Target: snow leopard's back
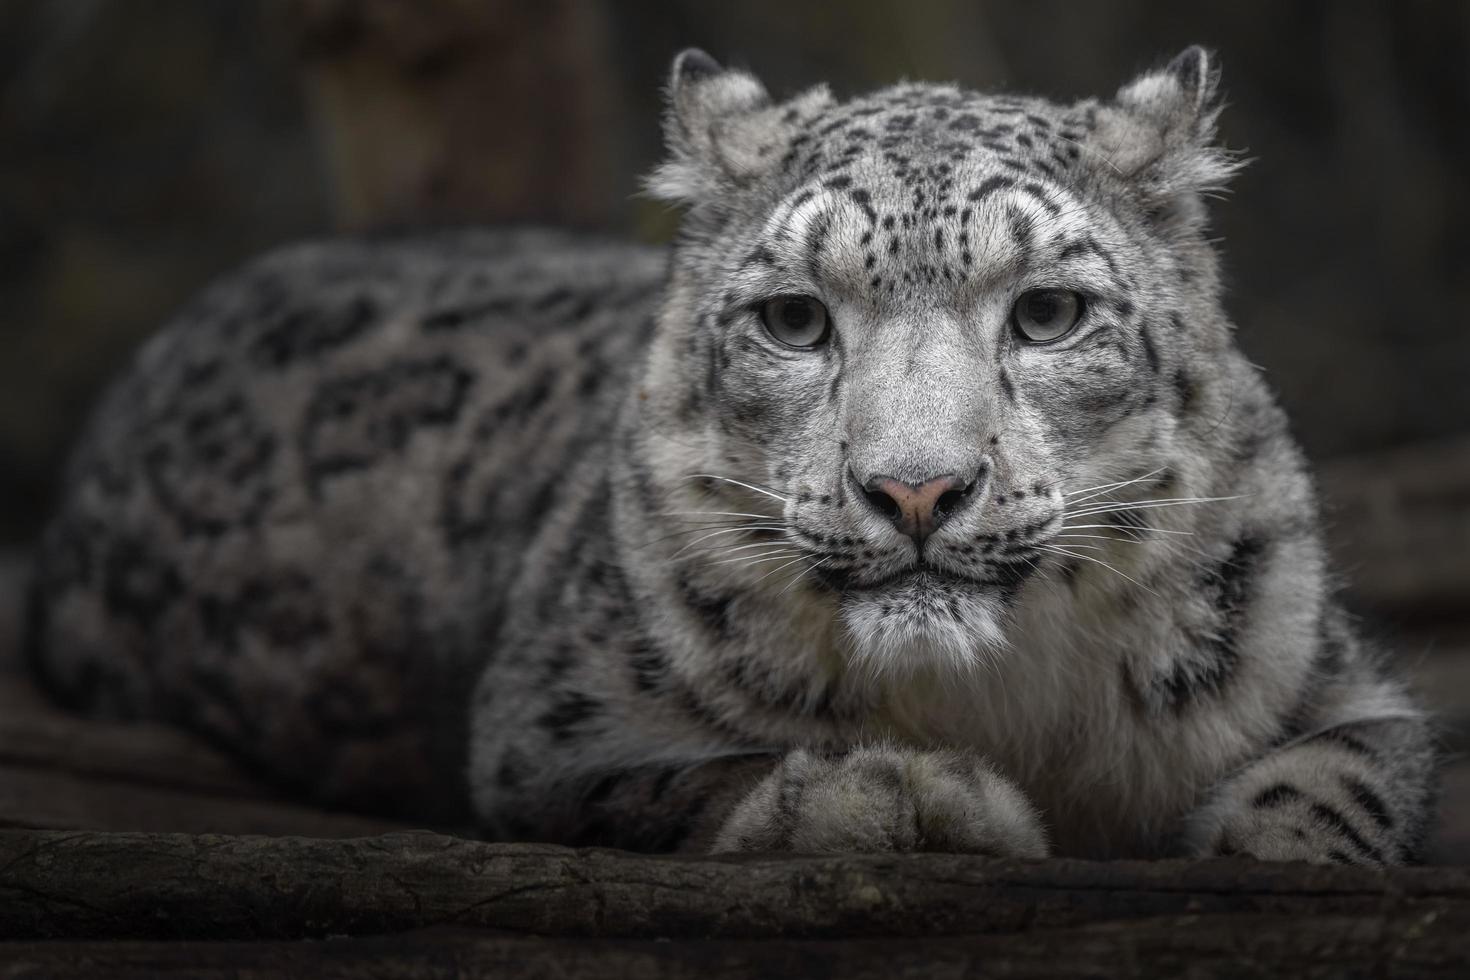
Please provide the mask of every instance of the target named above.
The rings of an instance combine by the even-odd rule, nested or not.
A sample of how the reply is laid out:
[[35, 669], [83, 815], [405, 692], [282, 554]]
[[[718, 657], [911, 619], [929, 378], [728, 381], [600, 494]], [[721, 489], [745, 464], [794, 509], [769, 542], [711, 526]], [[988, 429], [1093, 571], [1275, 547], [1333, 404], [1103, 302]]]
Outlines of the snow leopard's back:
[[127, 717], [156, 717], [187, 724], [273, 776], [323, 799], [406, 813], [441, 811], [463, 763], [465, 691], [489, 652], [508, 585], [535, 533], [586, 488], [581, 472], [597, 468], [634, 353], [645, 337], [663, 261], [656, 251], [545, 232], [465, 232], [416, 238], [340, 241], [283, 249], [210, 288], [140, 351], [131, 369], [109, 390], [69, 468], [63, 502], [39, 549], [31, 644], [33, 662], [52, 691], [73, 707]]

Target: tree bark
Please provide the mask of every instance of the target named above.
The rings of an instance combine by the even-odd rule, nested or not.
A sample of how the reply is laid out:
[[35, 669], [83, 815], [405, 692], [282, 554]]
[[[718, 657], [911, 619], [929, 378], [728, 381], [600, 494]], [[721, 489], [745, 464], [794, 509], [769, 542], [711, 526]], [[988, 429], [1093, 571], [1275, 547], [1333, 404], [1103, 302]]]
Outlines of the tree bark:
[[1305, 978], [1464, 977], [1464, 942], [1447, 927], [1408, 918], [1365, 925], [1356, 918], [1304, 915], [1290, 920], [1249, 914], [1205, 920], [1186, 915], [1010, 934], [913, 938], [710, 940], [661, 941], [513, 937], [460, 928], [429, 929], [395, 936], [336, 938], [320, 942], [105, 942], [0, 944], [0, 977], [44, 977], [50, 980], [132, 977], [242, 978], [300, 976], [323, 980], [370, 978], [557, 977], [572, 980], [600, 978], [847, 978], [879, 980], [908, 977], [942, 980], [967, 977], [1278, 977]]
[[1298, 975], [1440, 975], [1465, 968], [1470, 924], [1470, 868], [1368, 870], [1231, 861], [1187, 862], [1007, 861], [954, 855], [661, 857], [540, 845], [489, 844], [419, 832], [346, 840], [134, 834], [0, 832], [0, 937], [0, 975], [83, 976], [89, 971], [244, 975], [296, 969], [321, 977], [380, 974], [439, 977], [460, 969], [526, 977], [554, 970], [563, 976], [899, 975], [921, 969], [934, 976], [1033, 975], [1079, 972], [1129, 976], [1184, 972]]

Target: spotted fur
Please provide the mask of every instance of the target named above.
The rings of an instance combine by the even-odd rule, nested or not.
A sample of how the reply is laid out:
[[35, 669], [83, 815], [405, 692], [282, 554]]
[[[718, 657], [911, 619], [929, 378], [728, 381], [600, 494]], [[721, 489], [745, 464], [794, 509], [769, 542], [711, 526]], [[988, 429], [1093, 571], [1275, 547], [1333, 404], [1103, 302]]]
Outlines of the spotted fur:
[[[676, 59], [669, 88], [668, 155], [648, 189], [687, 210], [666, 270], [658, 253], [549, 235], [470, 234], [429, 240], [324, 244], [279, 254], [215, 289], [151, 345], [109, 398], [73, 467], [61, 515], [46, 534], [36, 592], [33, 660], [55, 690], [79, 705], [179, 719], [320, 798], [451, 813], [462, 786], [485, 833], [652, 849], [950, 850], [1022, 856], [1216, 854], [1374, 864], [1413, 860], [1426, 826], [1433, 762], [1423, 716], [1356, 636], [1332, 593], [1309, 475], [1269, 390], [1233, 344], [1202, 202], [1237, 166], [1214, 141], [1218, 76], [1206, 53], [1194, 48], [1106, 99], [1067, 104], [910, 83], [839, 103], [822, 87], [776, 103], [756, 78], [692, 50]], [[918, 544], [883, 514], [868, 488], [878, 475], [916, 486], [941, 473], [954, 481], [939, 524]], [[1019, 293], [1041, 287], [1073, 289], [1086, 299], [1079, 327], [1052, 344], [1023, 344], [1009, 323]], [[830, 341], [808, 350], [781, 345], [760, 322], [764, 302], [791, 293], [818, 297], [831, 315]]]

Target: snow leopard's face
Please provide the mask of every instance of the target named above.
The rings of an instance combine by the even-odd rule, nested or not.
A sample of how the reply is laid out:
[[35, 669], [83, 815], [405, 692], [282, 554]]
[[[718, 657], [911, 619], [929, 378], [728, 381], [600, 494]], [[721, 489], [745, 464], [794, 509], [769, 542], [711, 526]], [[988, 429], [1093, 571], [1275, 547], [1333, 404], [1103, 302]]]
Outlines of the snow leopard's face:
[[[1199, 235], [1198, 185], [1220, 179], [1228, 164], [1203, 144], [1210, 118], [1202, 67], [1179, 63], [1124, 90], [1118, 104], [1060, 107], [1040, 100], [984, 97], [947, 87], [906, 85], [837, 106], [820, 91], [771, 108], [746, 76], [697, 65], [692, 78], [675, 82], [671, 135], [677, 158], [655, 177], [654, 188], [695, 200], [669, 308], [682, 335], [685, 414], [699, 418], [716, 449], [700, 464], [709, 471], [779, 495], [781, 536], [805, 555], [812, 580], [841, 594], [842, 615], [858, 650], [889, 660], [917, 662], [935, 654], [965, 659], [976, 647], [1002, 644], [1005, 611], [1037, 569], [1088, 560], [1088, 496], [1108, 484], [1142, 477], [1151, 491], [1167, 481], [1179, 416], [1189, 408], [1192, 367], [1208, 344], [1199, 297], [1213, 310], [1214, 265]], [[1201, 171], [1183, 192], [1152, 172], [1172, 153]], [[712, 119], [679, 116], [681, 91], [698, 108], [724, 106]], [[721, 170], [692, 170], [701, 139]], [[726, 181], [725, 186], [689, 187], [696, 179]]]

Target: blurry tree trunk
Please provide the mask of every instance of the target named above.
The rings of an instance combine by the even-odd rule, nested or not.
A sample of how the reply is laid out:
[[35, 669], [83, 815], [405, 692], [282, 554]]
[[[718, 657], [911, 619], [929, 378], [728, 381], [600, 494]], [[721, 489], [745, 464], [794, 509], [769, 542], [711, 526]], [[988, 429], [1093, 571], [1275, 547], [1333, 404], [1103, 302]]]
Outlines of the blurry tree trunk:
[[586, 0], [275, 0], [293, 41], [328, 162], [339, 223], [352, 228], [488, 221], [546, 221], [583, 226], [610, 225], [629, 189], [615, 186], [624, 143], [621, 92], [611, 64], [601, 4]]

